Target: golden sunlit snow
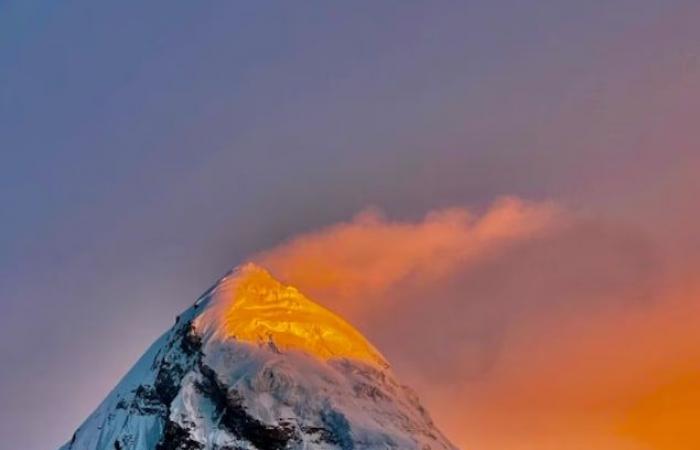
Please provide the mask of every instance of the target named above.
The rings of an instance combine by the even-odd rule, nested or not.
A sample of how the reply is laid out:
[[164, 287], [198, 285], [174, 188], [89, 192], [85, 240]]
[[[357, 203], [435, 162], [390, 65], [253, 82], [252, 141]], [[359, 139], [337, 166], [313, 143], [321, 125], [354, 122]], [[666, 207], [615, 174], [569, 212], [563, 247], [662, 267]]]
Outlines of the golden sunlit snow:
[[242, 266], [219, 282], [205, 311], [196, 318], [194, 326], [211, 338], [223, 340], [232, 338], [242, 341], [260, 344], [272, 344], [280, 350], [299, 350], [325, 360], [332, 358], [350, 358], [387, 367], [385, 359], [357, 330], [337, 315], [310, 300], [294, 287], [285, 285], [276, 280], [263, 268], [250, 263]]

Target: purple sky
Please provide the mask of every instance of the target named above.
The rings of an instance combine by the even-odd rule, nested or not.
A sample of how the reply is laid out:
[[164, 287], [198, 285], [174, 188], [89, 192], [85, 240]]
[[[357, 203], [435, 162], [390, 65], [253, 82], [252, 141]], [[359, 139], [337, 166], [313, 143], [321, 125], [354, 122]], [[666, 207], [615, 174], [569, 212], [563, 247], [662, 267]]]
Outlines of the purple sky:
[[292, 236], [347, 219], [368, 206], [378, 206], [395, 220], [418, 220], [425, 212], [454, 205], [484, 211], [498, 196], [511, 195], [537, 202], [547, 200], [627, 226], [653, 239], [665, 237], [659, 247], [685, 260], [697, 255], [696, 214], [700, 100], [700, 11], [696, 2], [651, 0], [418, 2], [245, 2], [125, 1], [108, 4], [81, 0], [59, 1], [0, 1], [0, 397], [0, 434], [7, 449], [44, 450], [60, 446], [153, 340], [173, 323], [174, 317], [231, 266]]

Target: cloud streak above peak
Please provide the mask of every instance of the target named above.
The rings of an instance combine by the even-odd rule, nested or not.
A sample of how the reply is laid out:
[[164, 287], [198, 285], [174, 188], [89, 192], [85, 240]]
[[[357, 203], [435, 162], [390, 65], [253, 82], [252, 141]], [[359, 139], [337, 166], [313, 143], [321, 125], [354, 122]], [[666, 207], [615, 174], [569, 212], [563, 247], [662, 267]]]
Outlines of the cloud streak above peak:
[[[447, 433], [464, 447], [519, 448], [516, 435], [539, 446], [546, 435], [563, 434], [561, 442], [594, 444], [606, 448], [621, 448], [638, 438], [624, 433], [624, 424], [634, 399], [651, 395], [642, 375], [660, 361], [672, 368], [675, 363], [657, 352], [659, 346], [648, 346], [652, 336], [666, 333], [662, 318], [684, 307], [690, 314], [679, 323], [680, 331], [694, 315], [685, 298], [679, 301], [674, 278], [664, 271], [664, 260], [648, 236], [634, 227], [574, 212], [552, 202], [532, 202], [512, 197], [497, 200], [481, 214], [462, 207], [433, 210], [417, 221], [392, 220], [374, 208], [362, 211], [351, 220], [302, 234], [251, 258], [357, 325], [384, 354], [410, 385], [416, 386]], [[664, 343], [671, 348], [685, 348], [678, 334], [665, 334]], [[494, 428], [491, 441], [474, 440], [480, 426]], [[494, 431], [500, 425], [510, 430], [511, 441]], [[583, 414], [598, 403], [602, 411]], [[650, 347], [652, 362], [644, 358]], [[514, 411], [513, 416], [501, 416], [506, 411]], [[564, 428], [567, 419], [575, 424]], [[658, 379], [672, 377], [664, 372]]]

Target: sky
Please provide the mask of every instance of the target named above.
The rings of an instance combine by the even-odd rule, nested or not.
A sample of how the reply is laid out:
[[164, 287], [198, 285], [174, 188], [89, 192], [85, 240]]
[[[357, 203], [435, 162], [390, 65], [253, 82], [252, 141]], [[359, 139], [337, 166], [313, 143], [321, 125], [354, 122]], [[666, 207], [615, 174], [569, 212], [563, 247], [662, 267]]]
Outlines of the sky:
[[414, 387], [439, 426], [459, 448], [487, 450], [688, 450], [700, 448], [700, 236], [700, 177], [700, 4], [691, 0], [556, 0], [328, 2], [119, 2], [0, 0], [0, 433], [7, 448], [43, 450], [61, 446], [144, 351], [196, 297], [232, 266], [253, 259], [357, 326], [385, 355], [401, 380]]

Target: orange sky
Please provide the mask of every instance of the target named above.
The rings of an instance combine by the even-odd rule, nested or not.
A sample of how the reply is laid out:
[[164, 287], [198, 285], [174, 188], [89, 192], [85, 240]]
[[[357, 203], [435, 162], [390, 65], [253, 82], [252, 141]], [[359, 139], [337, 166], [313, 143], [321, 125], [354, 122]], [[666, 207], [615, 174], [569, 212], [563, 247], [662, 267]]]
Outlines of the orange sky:
[[416, 388], [445, 432], [462, 448], [489, 450], [592, 450], [691, 450], [700, 448], [700, 309], [693, 268], [673, 263], [639, 230], [547, 203], [539, 204], [508, 197], [480, 214], [460, 208], [432, 211], [418, 222], [391, 221], [375, 210], [365, 211], [350, 221], [297, 237], [255, 258], [283, 280], [294, 284], [359, 326], [386, 355], [404, 381]]

